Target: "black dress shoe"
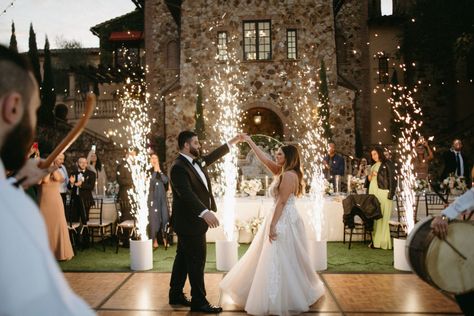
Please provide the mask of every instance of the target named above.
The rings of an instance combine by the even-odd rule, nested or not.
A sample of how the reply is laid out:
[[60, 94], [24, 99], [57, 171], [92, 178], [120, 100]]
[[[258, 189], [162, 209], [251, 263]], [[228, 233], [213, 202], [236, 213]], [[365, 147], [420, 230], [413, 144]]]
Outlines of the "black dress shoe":
[[172, 305], [180, 305], [190, 307], [191, 305], [191, 300], [188, 298], [183, 294], [179, 296], [169, 297], [169, 304]]
[[221, 313], [222, 311], [222, 307], [212, 305], [208, 303], [208, 304], [203, 305], [198, 307], [194, 306], [191, 307], [191, 311], [193, 312], [212, 313]]

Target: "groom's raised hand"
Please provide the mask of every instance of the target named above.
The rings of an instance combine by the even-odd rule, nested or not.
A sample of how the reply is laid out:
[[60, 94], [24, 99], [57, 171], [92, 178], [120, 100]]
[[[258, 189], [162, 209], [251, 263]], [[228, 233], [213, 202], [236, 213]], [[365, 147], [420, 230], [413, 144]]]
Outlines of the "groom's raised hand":
[[206, 222], [210, 228], [215, 228], [219, 226], [219, 221], [212, 211], [207, 211], [206, 213], [202, 215], [202, 217]]

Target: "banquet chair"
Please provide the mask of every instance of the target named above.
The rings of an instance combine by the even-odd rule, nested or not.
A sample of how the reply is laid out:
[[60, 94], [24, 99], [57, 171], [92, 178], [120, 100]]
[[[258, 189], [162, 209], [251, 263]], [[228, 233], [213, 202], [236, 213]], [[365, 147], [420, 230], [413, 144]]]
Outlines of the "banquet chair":
[[116, 253], [118, 253], [119, 247], [120, 235], [118, 234], [124, 235], [126, 230], [128, 233], [128, 238], [131, 238], [136, 237], [137, 233], [136, 226], [136, 220], [132, 219], [121, 221], [120, 220], [121, 211], [123, 202], [119, 200], [115, 200], [115, 205], [117, 216], [118, 222], [116, 226], [115, 232], [116, 244]]
[[352, 242], [352, 238], [354, 235], [357, 236], [362, 236], [364, 244], [368, 241], [371, 242], [372, 240], [372, 236], [371, 231], [368, 230], [365, 223], [359, 215], [355, 215], [354, 218], [353, 227], [349, 227], [351, 226], [345, 224], [344, 227], [343, 244], [347, 243], [346, 242], [346, 236], [349, 235], [349, 240], [348, 249], [351, 249]]
[[70, 241], [73, 249], [74, 255], [75, 253], [76, 255], [78, 242], [82, 232], [82, 224], [79, 218], [78, 222], [73, 221], [73, 216], [72, 211], [73, 211], [71, 203], [71, 200], [68, 196], [68, 200], [66, 202], [65, 213], [67, 226], [69, 234]]
[[107, 228], [109, 228], [109, 236], [113, 235], [112, 234], [112, 228], [113, 220], [107, 220], [103, 218], [103, 199], [99, 198], [94, 198], [94, 203], [91, 207], [89, 213], [89, 218], [85, 226], [85, 228], [89, 231], [91, 242], [93, 243], [95, 237], [100, 237], [102, 242], [103, 250], [105, 251], [105, 237], [107, 233]]
[[[390, 233], [391, 237], [396, 238], [406, 238], [407, 234], [406, 212], [402, 202], [402, 196], [397, 192], [394, 197], [395, 201], [394, 207], [392, 213], [392, 217], [389, 221]], [[393, 213], [395, 213], [395, 217], [393, 217]]]
[[436, 193], [427, 193], [426, 192], [425, 197], [426, 216], [432, 215], [436, 215], [440, 214], [442, 210], [446, 207], [446, 203], [444, 202], [448, 200], [449, 196], [449, 193], [439, 194], [446, 200], [444, 201], [440, 196]]

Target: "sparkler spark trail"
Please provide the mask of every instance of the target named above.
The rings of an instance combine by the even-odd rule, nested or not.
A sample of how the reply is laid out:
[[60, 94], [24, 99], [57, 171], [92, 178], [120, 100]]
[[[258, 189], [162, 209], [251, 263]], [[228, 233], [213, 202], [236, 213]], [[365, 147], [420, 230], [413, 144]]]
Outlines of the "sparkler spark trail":
[[[225, 142], [240, 133], [240, 121], [242, 114], [241, 106], [242, 98], [239, 87], [242, 83], [243, 74], [239, 70], [239, 61], [233, 52], [228, 52], [228, 58], [223, 62], [217, 62], [211, 82], [211, 98], [218, 107], [218, 116], [215, 122], [212, 126], [214, 132], [218, 135], [221, 142]], [[235, 199], [237, 180], [238, 175], [237, 168], [237, 150], [236, 146], [231, 146], [229, 154], [224, 157], [224, 161], [216, 164], [217, 174], [221, 175], [218, 180], [218, 184], [224, 188], [223, 203], [223, 216], [222, 220], [224, 233], [228, 241], [234, 240], [235, 218]], [[216, 61], [220, 57], [216, 56]]]
[[407, 223], [406, 232], [408, 233], [414, 228], [414, 213], [416, 202], [415, 193], [414, 189], [416, 185], [416, 177], [413, 170], [413, 161], [416, 156], [416, 140], [421, 137], [418, 130], [422, 125], [422, 114], [421, 109], [413, 97], [413, 93], [417, 90], [411, 91], [406, 87], [398, 85], [391, 85], [392, 90], [392, 94], [388, 101], [391, 105], [395, 115], [394, 120], [401, 125], [400, 130], [401, 134], [398, 138], [396, 150], [398, 158], [400, 175], [399, 179], [401, 186], [401, 196], [406, 218], [401, 220]]
[[[149, 164], [149, 159], [147, 149], [147, 143], [149, 134], [151, 130], [151, 123], [149, 113], [149, 95], [146, 91], [146, 87], [145, 76], [143, 75], [139, 82], [135, 83], [129, 78], [126, 79], [126, 83], [122, 91], [119, 91], [122, 108], [117, 114], [116, 121], [124, 123], [121, 132], [115, 131], [106, 136], [118, 136], [125, 139], [128, 147], [137, 150], [136, 155], [129, 155], [127, 158], [128, 166], [133, 180], [134, 188], [128, 191], [131, 204], [132, 214], [136, 220], [138, 238], [142, 240], [148, 239], [146, 232], [146, 228], [148, 224], [148, 204], [149, 178], [147, 171]], [[143, 72], [148, 71], [142, 68]]]
[[311, 203], [312, 207], [308, 211], [310, 222], [310, 226], [314, 231], [315, 237], [317, 241], [321, 241], [322, 237], [322, 229], [324, 220], [322, 210], [324, 202], [325, 184], [325, 180], [323, 172], [323, 155], [327, 146], [327, 139], [324, 138], [324, 132], [322, 126], [321, 118], [318, 114], [318, 110], [323, 104], [316, 99], [317, 94], [315, 82], [310, 75], [316, 73], [310, 66], [306, 65], [297, 73], [300, 81], [297, 85], [301, 90], [301, 95], [295, 103], [295, 109], [298, 114], [294, 128], [302, 130], [304, 135], [301, 141], [303, 160], [306, 162], [305, 169], [308, 181], [311, 187], [310, 194]]

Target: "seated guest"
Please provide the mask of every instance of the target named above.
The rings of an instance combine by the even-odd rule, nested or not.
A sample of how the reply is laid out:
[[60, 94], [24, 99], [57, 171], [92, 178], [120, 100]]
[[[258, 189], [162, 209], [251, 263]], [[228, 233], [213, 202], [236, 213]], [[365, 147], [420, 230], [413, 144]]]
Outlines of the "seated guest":
[[451, 174], [458, 177], [465, 176], [467, 186], [470, 188], [471, 186], [471, 176], [470, 172], [471, 168], [470, 161], [465, 153], [462, 151], [463, 147], [462, 141], [459, 139], [455, 139], [452, 144], [451, 149], [444, 154], [444, 168], [442, 174], [442, 180], [446, 178]]
[[94, 172], [96, 176], [96, 180], [95, 189], [93, 192], [94, 196], [104, 196], [107, 183], [107, 178], [104, 166], [98, 156], [95, 150], [91, 150], [88, 154], [87, 159], [87, 167], [89, 170]]
[[85, 157], [80, 157], [77, 162], [77, 169], [72, 172], [69, 179], [68, 187], [71, 191], [71, 199], [72, 215], [75, 220], [79, 218], [84, 225], [88, 221], [90, 208], [94, 203], [92, 192], [95, 185], [95, 173], [87, 169], [87, 161]]
[[[60, 185], [64, 182], [64, 178], [58, 168], [55, 171], [43, 178], [40, 185], [39, 196], [39, 203], [41, 212], [45, 221], [49, 239], [49, 244], [52, 251], [57, 260], [70, 260], [74, 255], [71, 243], [69, 237], [69, 232], [67, 226], [63, 202], [60, 193]], [[57, 168], [62, 163], [62, 159], [58, 157], [53, 163]]]
[[[343, 177], [345, 172], [345, 163], [343, 157], [339, 154], [336, 153], [336, 146], [334, 142], [330, 142], [328, 145], [328, 155], [324, 156], [323, 162], [325, 170], [324, 170], [326, 178], [333, 184], [334, 188], [336, 188], [336, 176]], [[341, 188], [338, 189], [341, 190]]]
[[429, 167], [430, 161], [434, 159], [433, 153], [428, 143], [424, 138], [420, 138], [416, 144], [416, 150], [417, 156], [413, 160], [414, 173], [418, 179], [429, 180]]

